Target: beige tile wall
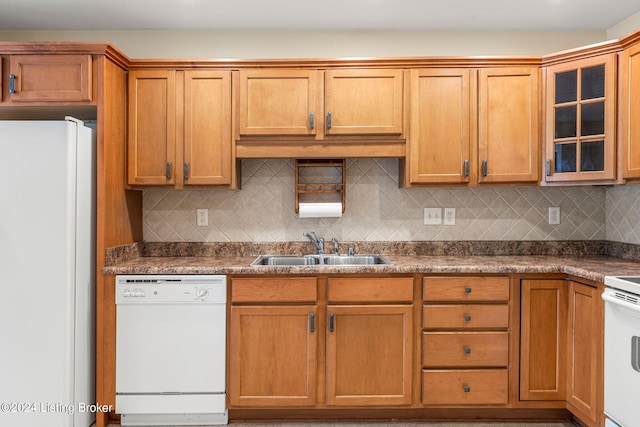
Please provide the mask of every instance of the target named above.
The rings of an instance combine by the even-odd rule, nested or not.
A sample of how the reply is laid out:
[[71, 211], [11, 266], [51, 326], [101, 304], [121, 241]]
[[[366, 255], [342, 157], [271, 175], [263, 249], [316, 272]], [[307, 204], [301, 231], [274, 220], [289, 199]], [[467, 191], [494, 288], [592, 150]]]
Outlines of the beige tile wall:
[[[598, 187], [542, 187], [398, 189], [398, 159], [358, 159], [347, 161], [347, 186], [346, 211], [342, 218], [299, 219], [294, 211], [294, 162], [290, 160], [244, 160], [242, 164], [242, 190], [203, 190], [179, 191], [149, 190], [144, 192], [144, 239], [148, 241], [197, 241], [216, 242], [239, 241], [288, 241], [303, 240], [302, 231], [313, 230], [327, 239], [376, 241], [423, 240], [605, 240], [605, 189]], [[456, 207], [456, 225], [423, 225], [423, 209], [427, 207]], [[548, 225], [548, 210], [550, 206], [560, 206], [562, 220], [559, 225]], [[196, 227], [196, 208], [209, 209], [209, 227]]]
[[640, 244], [640, 185], [625, 185], [607, 188], [606, 193], [606, 240], [635, 244]]

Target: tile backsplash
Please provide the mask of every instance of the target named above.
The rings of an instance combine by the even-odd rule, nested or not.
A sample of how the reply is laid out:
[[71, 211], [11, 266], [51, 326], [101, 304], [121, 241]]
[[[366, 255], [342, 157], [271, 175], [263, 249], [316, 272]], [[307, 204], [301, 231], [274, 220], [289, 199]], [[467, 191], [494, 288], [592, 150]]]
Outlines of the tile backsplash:
[[606, 193], [606, 239], [611, 241], [628, 243], [633, 244], [640, 244], [640, 185], [626, 185], [607, 188]]
[[[144, 237], [146, 241], [229, 242], [262, 242], [303, 240], [302, 231], [313, 230], [322, 237], [353, 241], [504, 240], [626, 240], [630, 229], [634, 230], [634, 241], [640, 242], [639, 212], [638, 208], [640, 192], [630, 186], [605, 190], [601, 187], [509, 187], [487, 188], [398, 188], [398, 159], [347, 159], [346, 211], [341, 218], [299, 219], [294, 210], [294, 160], [242, 160], [242, 190], [146, 190], [143, 195]], [[456, 208], [455, 225], [423, 225], [424, 208]], [[627, 221], [610, 232], [612, 218], [605, 219], [606, 205], [617, 199], [614, 217], [635, 210], [636, 220]], [[548, 225], [548, 207], [560, 206], [561, 220], [559, 225]], [[209, 209], [209, 226], [196, 227], [196, 209]], [[631, 192], [637, 203], [624, 201]]]

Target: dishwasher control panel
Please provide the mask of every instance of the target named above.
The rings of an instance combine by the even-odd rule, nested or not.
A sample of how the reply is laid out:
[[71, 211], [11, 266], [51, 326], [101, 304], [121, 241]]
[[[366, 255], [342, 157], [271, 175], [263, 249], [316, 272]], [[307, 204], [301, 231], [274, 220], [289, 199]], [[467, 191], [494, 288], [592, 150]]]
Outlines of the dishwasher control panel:
[[116, 304], [141, 304], [176, 303], [226, 303], [226, 276], [217, 276], [190, 275], [188, 276], [117, 276], [116, 283]]

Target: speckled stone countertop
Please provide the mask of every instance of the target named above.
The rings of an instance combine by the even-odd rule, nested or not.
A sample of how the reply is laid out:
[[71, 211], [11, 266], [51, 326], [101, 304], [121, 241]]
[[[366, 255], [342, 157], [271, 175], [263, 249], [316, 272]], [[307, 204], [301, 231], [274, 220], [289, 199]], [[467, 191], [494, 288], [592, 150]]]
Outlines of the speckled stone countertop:
[[528, 242], [493, 243], [463, 242], [424, 245], [404, 242], [376, 246], [372, 244], [352, 244], [357, 248], [356, 253], [381, 253], [393, 262], [393, 266], [249, 266], [258, 254], [308, 253], [308, 247], [300, 242], [272, 245], [251, 244], [232, 246], [205, 244], [158, 244], [142, 243], [116, 248], [106, 256], [110, 262], [103, 270], [103, 274], [216, 274], [239, 275], [274, 274], [335, 274], [380, 273], [410, 274], [423, 273], [493, 274], [560, 273], [600, 282], [608, 275], [640, 275], [640, 263], [637, 257], [638, 248], [598, 241], [594, 242]]

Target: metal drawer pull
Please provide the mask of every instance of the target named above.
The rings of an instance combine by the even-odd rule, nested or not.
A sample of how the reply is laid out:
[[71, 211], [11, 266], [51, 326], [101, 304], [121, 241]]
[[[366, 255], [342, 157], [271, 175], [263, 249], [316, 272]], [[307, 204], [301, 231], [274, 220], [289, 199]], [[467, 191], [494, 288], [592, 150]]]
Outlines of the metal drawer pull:
[[184, 164], [184, 179], [187, 180], [188, 180], [189, 176], [189, 164], [190, 163], [186, 162]]
[[310, 129], [314, 129], [315, 125], [314, 114], [315, 113], [311, 112], [309, 118], [309, 125]]
[[467, 177], [469, 176], [469, 160], [464, 160], [463, 168], [464, 176]]
[[172, 162], [167, 162], [166, 167], [166, 179], [171, 179], [172, 171]]
[[468, 386], [464, 386], [463, 389], [465, 393], [469, 393], [471, 390], [472, 389]]
[[332, 125], [332, 114], [333, 113], [329, 112], [327, 114], [327, 129], [331, 129]]
[[464, 352], [465, 354], [469, 354], [471, 353], [471, 349], [467, 347], [464, 348]]
[[472, 292], [472, 288], [470, 287], [466, 287], [465, 289], [465, 293], [469, 294], [470, 293]]
[[329, 332], [334, 332], [335, 321], [334, 317], [334, 313], [330, 313], [329, 316]]
[[551, 160], [547, 159], [546, 162], [546, 176], [551, 176]]
[[487, 162], [488, 164], [487, 160], [483, 160], [482, 163], [482, 176], [485, 177], [487, 176], [487, 169], [488, 167]]
[[310, 328], [310, 332], [313, 333], [315, 332], [315, 315], [314, 313], [310, 313], [309, 316]]
[[469, 321], [471, 321], [471, 315], [467, 314], [464, 315], [464, 320], [468, 322]]
[[15, 94], [15, 76], [14, 74], [10, 74], [9, 77], [9, 94]]

